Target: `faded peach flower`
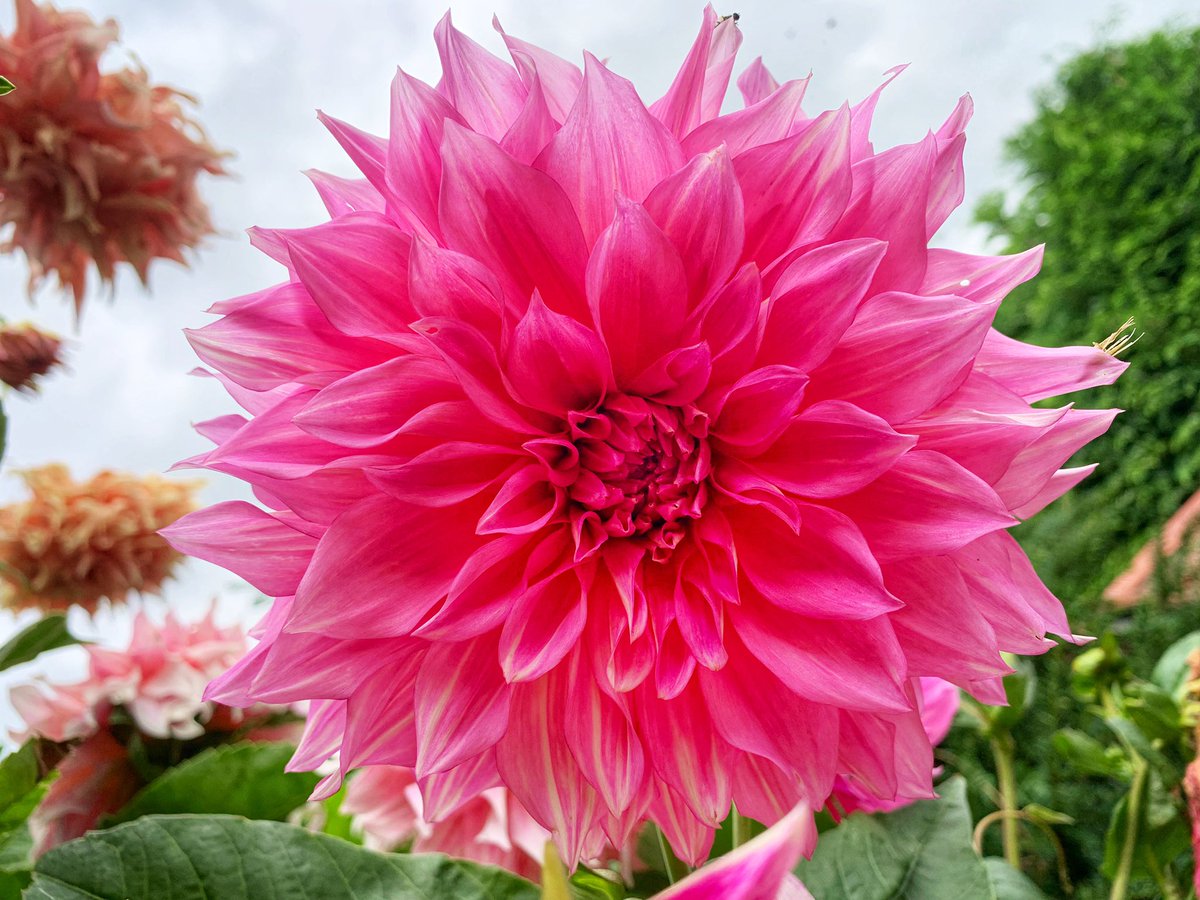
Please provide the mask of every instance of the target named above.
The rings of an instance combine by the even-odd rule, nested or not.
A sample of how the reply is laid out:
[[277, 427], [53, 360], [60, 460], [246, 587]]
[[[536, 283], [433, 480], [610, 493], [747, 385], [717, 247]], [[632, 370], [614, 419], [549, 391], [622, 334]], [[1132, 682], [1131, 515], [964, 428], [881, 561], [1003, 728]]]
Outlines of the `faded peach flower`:
[[54, 464], [20, 472], [30, 491], [30, 499], [0, 509], [0, 575], [9, 582], [3, 597], [8, 606], [62, 609], [75, 603], [93, 611], [102, 598], [121, 602], [130, 591], [157, 592], [181, 557], [156, 532], [194, 508], [195, 482], [171, 481], [155, 475], [139, 476], [106, 470], [83, 482], [74, 482], [65, 466]]
[[0, 325], [0, 381], [12, 388], [28, 392], [36, 392], [40, 378], [62, 363], [61, 353], [61, 340], [55, 335], [42, 331], [29, 322], [15, 325]]
[[98, 60], [118, 38], [118, 26], [110, 19], [98, 24], [81, 11], [58, 11], [53, 5], [16, 0], [16, 26], [12, 35], [0, 36], [0, 68], [21, 88], [0, 101], [0, 229], [10, 229], [0, 250], [22, 250], [29, 260], [31, 293], [50, 274], [72, 291], [77, 315], [82, 309], [88, 265], [95, 263], [102, 281], [111, 282], [118, 262], [129, 262], [145, 283], [151, 259], [167, 258], [186, 264], [182, 251], [213, 231], [208, 210], [195, 188], [198, 173], [222, 174], [221, 155], [186, 110], [194, 99], [172, 88], [154, 85], [140, 65], [102, 73]]

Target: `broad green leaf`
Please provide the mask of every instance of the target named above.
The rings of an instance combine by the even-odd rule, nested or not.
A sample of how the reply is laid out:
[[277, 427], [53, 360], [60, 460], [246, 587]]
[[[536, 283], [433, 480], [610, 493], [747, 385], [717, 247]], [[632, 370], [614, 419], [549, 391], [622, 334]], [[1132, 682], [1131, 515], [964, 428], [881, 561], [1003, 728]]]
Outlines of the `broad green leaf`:
[[32, 791], [44, 775], [38, 753], [38, 740], [32, 740], [0, 760], [0, 815]]
[[1038, 887], [1021, 872], [1008, 864], [1004, 859], [996, 857], [987, 857], [984, 862], [993, 897], [997, 900], [1045, 900], [1046, 896]]
[[851, 897], [857, 900], [937, 900], [954, 896], [955, 900], [995, 900], [986, 868], [971, 844], [972, 823], [966, 800], [966, 786], [962, 778], [954, 777], [939, 785], [940, 799], [919, 802], [885, 815], [852, 815], [836, 828], [822, 834], [812, 860], [802, 861], [795, 872], [814, 897]]
[[104, 831], [94, 832], [52, 850], [39, 860], [25, 900], [181, 900], [188, 897], [218, 900], [352, 900], [538, 900], [538, 887], [505, 871], [433, 854], [382, 854], [285, 823], [246, 820], [237, 816], [150, 816]]
[[575, 900], [624, 900], [626, 894], [624, 886], [618, 878], [609, 878], [597, 872], [584, 868], [580, 868], [571, 876], [569, 884], [571, 897]]
[[104, 824], [116, 824], [147, 815], [181, 813], [241, 815], [248, 818], [281, 821], [305, 802], [317, 783], [318, 777], [311, 773], [287, 773], [284, 768], [295, 748], [285, 744], [243, 742], [209, 749], [165, 772], [134, 796], [131, 801]]
[[36, 621], [13, 637], [0, 648], [0, 671], [33, 660], [42, 652], [79, 643], [68, 631], [66, 617], [61, 614], [53, 614]]
[[[3, 96], [11, 92], [17, 88], [10, 80], [3, 76], [0, 76], [0, 96]], [[3, 446], [0, 440], [0, 457], [2, 457]]]
[[1171, 694], [1177, 703], [1183, 701], [1190, 676], [1190, 668], [1188, 658], [1192, 652], [1200, 648], [1200, 631], [1193, 631], [1169, 646], [1156, 663], [1151, 678], [1153, 682]]

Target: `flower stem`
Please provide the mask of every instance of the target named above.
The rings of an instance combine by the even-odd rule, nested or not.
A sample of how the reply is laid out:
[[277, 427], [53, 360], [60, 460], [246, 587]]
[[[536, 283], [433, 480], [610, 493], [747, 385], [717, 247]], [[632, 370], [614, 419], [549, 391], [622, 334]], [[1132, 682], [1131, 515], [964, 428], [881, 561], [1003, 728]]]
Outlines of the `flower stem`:
[[685, 877], [689, 871], [688, 866], [677, 858], [671, 849], [661, 828], [653, 824], [655, 830], [664, 866], [664, 870], [669, 882], [673, 884]]
[[1110, 900], [1124, 900], [1127, 895], [1131, 877], [1138, 836], [1138, 827], [1141, 811], [1143, 796], [1146, 785], [1149, 767], [1145, 760], [1138, 756], [1133, 757], [1133, 778], [1128, 798], [1126, 814], [1126, 829], [1117, 871], [1110, 894]]
[[736, 849], [750, 840], [752, 836], [751, 824], [750, 820], [740, 814], [735, 805], [732, 809], [731, 820], [731, 839], [732, 849]]
[[1013, 757], [1014, 748], [1011, 734], [1001, 733], [992, 738], [991, 743], [996, 769], [1000, 800], [1000, 810], [1005, 814], [1001, 824], [1003, 852], [1005, 860], [1014, 868], [1020, 870], [1019, 824], [1016, 781]]

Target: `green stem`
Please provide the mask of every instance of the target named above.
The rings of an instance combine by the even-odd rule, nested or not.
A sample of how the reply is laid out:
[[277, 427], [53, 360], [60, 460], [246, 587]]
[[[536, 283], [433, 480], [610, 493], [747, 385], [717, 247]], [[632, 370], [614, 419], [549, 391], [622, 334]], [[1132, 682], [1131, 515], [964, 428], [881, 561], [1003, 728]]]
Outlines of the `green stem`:
[[688, 866], [677, 858], [671, 849], [661, 828], [654, 825], [664, 866], [664, 870], [669, 882], [673, 884], [685, 877], [689, 872]]
[[995, 762], [1000, 799], [1000, 810], [1005, 813], [1001, 826], [1004, 859], [1014, 868], [1020, 869], [1019, 825], [1016, 778], [1013, 758], [1014, 744], [1011, 735], [1002, 732], [991, 739], [991, 746]]
[[732, 810], [731, 824], [732, 826], [731, 837], [732, 849], [736, 849], [747, 842], [752, 838], [751, 824], [750, 820], [740, 814], [735, 805]]
[[1143, 796], [1146, 785], [1149, 767], [1145, 760], [1135, 754], [1133, 758], [1133, 777], [1127, 803], [1127, 813], [1126, 829], [1117, 871], [1110, 894], [1110, 900], [1125, 900], [1128, 893], [1137, 843]]
[[1162, 893], [1164, 900], [1183, 900], [1183, 895], [1181, 890], [1170, 873], [1161, 866], [1153, 853], [1147, 853], [1146, 862], [1153, 878]]

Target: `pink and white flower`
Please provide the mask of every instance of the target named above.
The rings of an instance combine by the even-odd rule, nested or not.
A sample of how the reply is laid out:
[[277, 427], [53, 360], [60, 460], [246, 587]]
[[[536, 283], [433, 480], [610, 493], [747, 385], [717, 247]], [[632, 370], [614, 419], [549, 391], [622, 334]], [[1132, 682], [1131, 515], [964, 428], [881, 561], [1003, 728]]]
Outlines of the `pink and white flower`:
[[315, 768], [336, 752], [341, 766], [318, 791], [327, 796], [352, 767], [383, 764], [413, 767], [430, 819], [455, 798], [503, 784], [555, 840], [569, 865], [625, 838], [646, 817], [658, 822], [683, 860], [702, 861], [729, 806], [770, 825], [802, 801], [820, 807], [841, 774], [883, 801], [931, 795], [932, 753], [918, 709], [918, 677], [942, 677], [987, 702], [1003, 702], [1001, 652], [1042, 653], [1071, 628], [1007, 529], [1052, 501], [1092, 469], [1059, 467], [1108, 425], [1116, 411], [1032, 408], [1032, 402], [1114, 380], [1126, 365], [1092, 346], [1046, 349], [1007, 339], [990, 326], [1003, 295], [1037, 271], [1042, 251], [988, 258], [927, 246], [962, 196], [967, 97], [941, 126], [916, 143], [876, 152], [867, 135], [878, 95], [810, 117], [801, 107], [806, 79], [778, 84], [757, 60], [738, 79], [747, 108], [720, 115], [741, 34], [710, 10], [669, 92], [647, 107], [631, 84], [588, 54], [583, 68], [502, 32], [511, 66], [442, 21], [434, 32], [444, 72], [436, 88], [398, 72], [386, 138], [322, 117], [364, 178], [311, 174], [332, 220], [303, 230], [254, 229], [251, 242], [287, 268], [284, 283], [215, 305], [219, 320], [188, 336], [244, 411], [200, 426], [217, 447], [190, 462], [249, 482], [262, 505], [226, 502], [187, 517], [164, 532], [178, 549], [227, 567], [276, 599], [255, 649], [209, 690], [222, 703], [314, 701], [294, 767]]

